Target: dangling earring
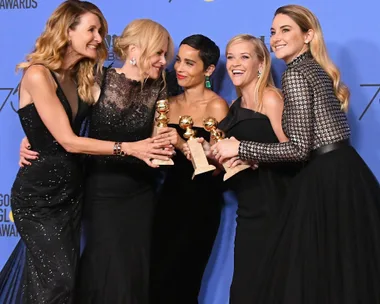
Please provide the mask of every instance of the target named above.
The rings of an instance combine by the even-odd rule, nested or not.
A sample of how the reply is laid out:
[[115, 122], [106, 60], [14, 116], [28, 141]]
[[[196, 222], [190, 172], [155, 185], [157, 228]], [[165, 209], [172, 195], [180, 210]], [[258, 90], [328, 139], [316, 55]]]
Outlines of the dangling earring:
[[211, 89], [211, 82], [209, 76], [206, 76], [205, 79], [205, 86], [207, 89]]
[[133, 56], [132, 60], [131, 58], [130, 61], [129, 61], [131, 65], [135, 66], [136, 64], [136, 60]]
[[68, 45], [71, 46], [72, 42], [71, 40], [68, 40]]
[[257, 74], [258, 78], [260, 78], [262, 73], [261, 73], [260, 69], [258, 72], [258, 76]]

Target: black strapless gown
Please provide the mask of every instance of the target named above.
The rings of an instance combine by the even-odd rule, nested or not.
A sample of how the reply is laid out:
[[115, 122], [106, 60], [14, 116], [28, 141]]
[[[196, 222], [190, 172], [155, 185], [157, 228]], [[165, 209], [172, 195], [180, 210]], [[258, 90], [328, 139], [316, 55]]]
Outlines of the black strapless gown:
[[[204, 271], [212, 250], [219, 226], [223, 199], [220, 178], [212, 176], [212, 172], [196, 176], [192, 181], [193, 170], [192, 163], [178, 150], [176, 156], [173, 158], [175, 165], [169, 168], [159, 196], [159, 201], [156, 209], [153, 234], [153, 242], [151, 284], [151, 303], [179, 304], [191, 304], [198, 303], [198, 296]], [[202, 128], [193, 127], [197, 132], [197, 136], [209, 140], [210, 134]], [[179, 134], [183, 137], [184, 130], [174, 123], [170, 127], [176, 128]]]
[[[11, 204], [15, 223], [21, 238], [13, 253], [0, 274], [0, 303], [57, 304], [72, 304], [74, 287], [79, 255], [80, 235], [80, 223], [82, 204], [82, 184], [83, 178], [82, 165], [79, 155], [67, 153], [52, 136], [41, 120], [33, 103], [22, 108], [18, 112], [23, 129], [30, 143], [33, 150], [39, 152], [39, 159], [32, 161], [32, 165], [20, 168], [11, 191]], [[72, 127], [75, 133], [79, 134], [82, 123], [87, 114], [88, 106], [78, 99], [78, 115], [73, 119], [70, 106], [58, 82], [57, 95], [72, 123]]]
[[[238, 201], [237, 220], [234, 255], [234, 271], [230, 294], [230, 303], [237, 304], [244, 304], [253, 303], [252, 287], [257, 277], [257, 271], [265, 252], [265, 243], [276, 223], [281, 211], [281, 200], [284, 196], [289, 181], [297, 172], [297, 165], [283, 164], [260, 164], [259, 168], [255, 170], [249, 168], [239, 173], [227, 181], [227, 186], [235, 192]], [[232, 106], [226, 118], [219, 123], [219, 128], [225, 131], [227, 137], [233, 136], [240, 140], [248, 140], [258, 142], [272, 143], [279, 142], [266, 115], [241, 107], [241, 101], [239, 97]]]

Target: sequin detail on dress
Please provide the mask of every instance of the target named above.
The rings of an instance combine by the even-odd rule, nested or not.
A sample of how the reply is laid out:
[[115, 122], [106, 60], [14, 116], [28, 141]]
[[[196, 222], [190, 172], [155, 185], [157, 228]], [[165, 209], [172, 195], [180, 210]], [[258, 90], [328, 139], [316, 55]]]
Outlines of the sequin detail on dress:
[[[59, 144], [50, 133], [41, 120], [34, 104], [30, 104], [18, 111], [23, 129], [28, 138], [33, 150], [39, 152], [39, 159], [32, 161], [32, 165], [20, 168], [11, 191], [11, 204], [16, 226], [21, 237], [19, 244], [3, 269], [0, 278], [2, 303], [54, 304], [72, 304], [74, 284], [79, 256], [80, 222], [82, 203], [82, 166], [79, 155], [68, 153]], [[72, 124], [72, 128], [76, 134], [80, 133], [81, 125], [88, 112], [88, 105], [78, 99], [78, 113], [76, 117], [72, 117], [70, 105], [58, 83], [57, 94]], [[8, 286], [11, 290], [6, 290], [8, 282], [12, 281], [16, 276], [22, 277], [20, 287]]]

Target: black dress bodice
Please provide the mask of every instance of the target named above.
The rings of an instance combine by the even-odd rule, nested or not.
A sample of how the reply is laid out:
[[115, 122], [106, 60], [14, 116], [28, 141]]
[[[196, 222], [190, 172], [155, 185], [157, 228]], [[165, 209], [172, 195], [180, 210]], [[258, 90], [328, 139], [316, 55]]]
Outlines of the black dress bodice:
[[[64, 152], [63, 148], [55, 139], [44, 124], [38, 113], [34, 103], [31, 103], [24, 107], [19, 109], [18, 113], [24, 132], [30, 143], [33, 150], [43, 155], [47, 153], [50, 154], [59, 151]], [[70, 105], [61, 88], [58, 82], [56, 80], [57, 86], [56, 93], [66, 112], [71, 123], [71, 127], [76, 135], [80, 135], [82, 123], [88, 115], [89, 105], [78, 98], [78, 111], [76, 117], [73, 117]], [[52, 71], [52, 76], [56, 79]]]
[[[102, 90], [98, 102], [93, 106], [91, 114], [88, 133], [90, 138], [119, 142], [133, 142], [143, 140], [151, 136], [153, 128], [156, 101], [166, 98], [166, 92], [163, 86], [162, 79], [155, 80], [149, 79], [143, 83], [129, 79], [122, 73], [117, 73], [115, 69], [111, 68], [105, 70], [102, 76], [97, 78]], [[86, 191], [88, 195], [102, 196], [111, 193], [116, 196], [124, 196], [129, 193], [133, 193], [147, 187], [151, 187], [156, 181], [159, 171], [150, 167], [143, 161], [131, 156], [89, 156], [86, 165], [88, 177]]]

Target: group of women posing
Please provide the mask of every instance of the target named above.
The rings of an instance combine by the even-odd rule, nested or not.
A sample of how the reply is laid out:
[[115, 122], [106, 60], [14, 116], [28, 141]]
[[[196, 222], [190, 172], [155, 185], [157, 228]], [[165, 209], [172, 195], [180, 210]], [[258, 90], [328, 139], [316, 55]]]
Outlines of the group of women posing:
[[[210, 89], [210, 80], [220, 57], [219, 47], [204, 35], [189, 35], [180, 44], [174, 67], [181, 94], [167, 97], [169, 89], [164, 70], [174, 56], [174, 46], [171, 36], [163, 26], [149, 19], [133, 20], [115, 41], [114, 50], [124, 64], [119, 68], [103, 68], [106, 52], [104, 38], [107, 32], [107, 22], [99, 9], [91, 2], [70, 0], [62, 3], [50, 17], [32, 52], [18, 68], [22, 70], [19, 117], [27, 138], [22, 142], [20, 168], [12, 189], [12, 211], [21, 239], [0, 275], [0, 302], [4, 303], [175, 304], [197, 303], [202, 278], [219, 226], [223, 190], [227, 187], [235, 191], [238, 201], [234, 270], [230, 298], [232, 304], [273, 304], [380, 303], [380, 292], [377, 287], [380, 282], [380, 184], [349, 142], [350, 131], [345, 113], [348, 107], [349, 91], [340, 80], [340, 73], [328, 57], [319, 21], [308, 9], [297, 5], [287, 5], [276, 10], [272, 23], [270, 43], [276, 57], [285, 61], [287, 68], [282, 77], [282, 92], [275, 87], [271, 75], [271, 56], [262, 41], [248, 34], [234, 36], [226, 46], [226, 68], [239, 96], [229, 107], [226, 101]], [[184, 115], [190, 115], [209, 161], [219, 168], [214, 172], [192, 177], [191, 153], [177, 118]], [[156, 101], [169, 98], [169, 124], [152, 137]], [[215, 117], [227, 138], [216, 143], [203, 128], [203, 119]], [[222, 184], [219, 172], [226, 166], [234, 167], [241, 164], [251, 165]], [[153, 159], [166, 160], [173, 157], [174, 165], [159, 169]], [[81, 222], [84, 228], [85, 248], [79, 261]], [[163, 172], [166, 177], [158, 188]]]

